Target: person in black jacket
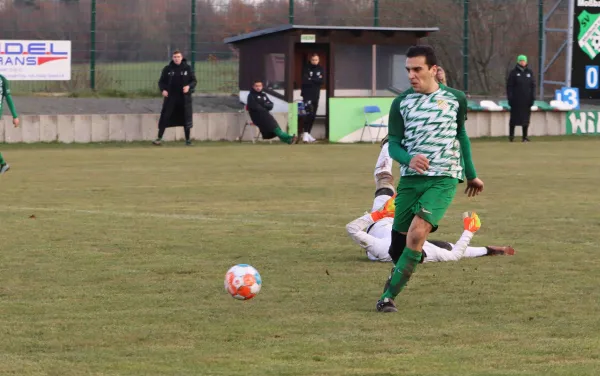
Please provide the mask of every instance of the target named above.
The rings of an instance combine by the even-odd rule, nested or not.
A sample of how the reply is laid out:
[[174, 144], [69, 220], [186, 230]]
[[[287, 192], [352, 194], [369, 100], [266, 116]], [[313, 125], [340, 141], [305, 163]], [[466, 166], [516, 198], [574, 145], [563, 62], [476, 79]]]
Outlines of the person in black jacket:
[[288, 144], [292, 144], [296, 142], [297, 138], [295, 135], [290, 135], [282, 130], [275, 119], [270, 113], [274, 106], [273, 102], [269, 99], [267, 95], [263, 90], [263, 84], [261, 80], [255, 80], [247, 98], [247, 107], [251, 120], [259, 129], [262, 135], [265, 140], [271, 139], [277, 137], [283, 142]]
[[193, 124], [192, 94], [196, 86], [197, 82], [195, 74], [191, 67], [183, 57], [182, 53], [176, 49], [172, 56], [172, 60], [168, 65], [163, 68], [158, 84], [159, 88], [164, 98], [158, 125], [158, 138], [152, 143], [155, 145], [161, 145], [163, 136], [166, 128], [170, 127], [183, 126], [185, 133], [186, 145], [191, 145], [190, 135]]
[[527, 58], [524, 54], [517, 57], [517, 65], [510, 73], [507, 80], [507, 97], [510, 108], [509, 139], [512, 143], [514, 139], [515, 127], [519, 125], [522, 126], [522, 142], [529, 142], [528, 133], [528, 127], [530, 122], [531, 110], [535, 100], [535, 78], [533, 72], [527, 65]]
[[315, 53], [310, 56], [310, 63], [304, 67], [302, 78], [301, 95], [306, 108], [309, 112], [304, 119], [303, 126], [303, 142], [316, 142], [315, 138], [310, 133], [312, 129], [318, 109], [321, 87], [324, 81], [324, 70], [319, 64], [320, 60], [318, 54]]

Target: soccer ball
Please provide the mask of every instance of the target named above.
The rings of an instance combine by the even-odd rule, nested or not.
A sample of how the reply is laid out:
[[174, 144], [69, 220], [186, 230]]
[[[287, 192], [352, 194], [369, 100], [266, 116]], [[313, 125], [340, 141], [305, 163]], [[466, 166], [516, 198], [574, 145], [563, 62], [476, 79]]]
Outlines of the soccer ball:
[[261, 276], [255, 268], [246, 264], [239, 264], [232, 267], [227, 271], [224, 282], [224, 286], [227, 292], [234, 298], [240, 300], [248, 300], [253, 298], [257, 294], [258, 294], [261, 288], [262, 282]]

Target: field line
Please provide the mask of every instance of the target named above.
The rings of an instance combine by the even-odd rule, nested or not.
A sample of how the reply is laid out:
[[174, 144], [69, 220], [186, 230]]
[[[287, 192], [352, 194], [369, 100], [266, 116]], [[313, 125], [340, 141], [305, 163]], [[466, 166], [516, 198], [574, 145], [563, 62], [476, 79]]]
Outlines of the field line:
[[286, 222], [258, 218], [246, 217], [240, 215], [236, 216], [218, 217], [196, 214], [156, 213], [142, 212], [125, 212], [108, 210], [94, 209], [61, 208], [41, 207], [28, 207], [6, 206], [0, 206], [0, 212], [31, 212], [32, 215], [36, 212], [54, 212], [93, 215], [111, 216], [133, 218], [169, 219], [191, 221], [234, 222], [251, 224], [268, 225], [275, 225], [282, 224], [289, 226], [291, 221], [295, 225], [314, 227], [343, 229], [343, 226], [337, 226], [306, 222], [301, 222], [296, 220], [284, 221]]

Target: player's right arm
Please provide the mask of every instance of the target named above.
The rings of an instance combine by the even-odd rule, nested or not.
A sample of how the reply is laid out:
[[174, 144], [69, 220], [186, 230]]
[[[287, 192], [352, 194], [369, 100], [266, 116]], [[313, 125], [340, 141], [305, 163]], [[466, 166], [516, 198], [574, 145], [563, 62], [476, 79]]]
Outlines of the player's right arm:
[[161, 75], [158, 82], [158, 86], [160, 91], [167, 91], [168, 87], [168, 66], [165, 66], [161, 72]]
[[405, 125], [404, 120], [400, 111], [400, 106], [404, 96], [398, 96], [393, 102], [390, 109], [388, 121], [388, 125], [389, 153], [391, 158], [403, 165], [409, 166], [418, 172], [422, 173], [429, 168], [429, 162], [424, 155], [419, 155], [411, 156], [407, 150], [402, 145], [402, 141], [404, 138]]
[[400, 112], [400, 104], [402, 100], [402, 97], [397, 97], [393, 102], [390, 109], [388, 123], [388, 128], [389, 150], [390, 157], [399, 163], [405, 165], [410, 165], [411, 156], [406, 149], [403, 148], [401, 144], [404, 137], [404, 120]]
[[513, 72], [514, 71], [511, 71], [507, 79], [506, 90], [506, 94], [509, 105], [512, 103], [513, 95], [513, 91], [515, 78]]
[[168, 66], [165, 66], [161, 72], [161, 75], [159, 79], [158, 84], [159, 89], [164, 97], [168, 97]]

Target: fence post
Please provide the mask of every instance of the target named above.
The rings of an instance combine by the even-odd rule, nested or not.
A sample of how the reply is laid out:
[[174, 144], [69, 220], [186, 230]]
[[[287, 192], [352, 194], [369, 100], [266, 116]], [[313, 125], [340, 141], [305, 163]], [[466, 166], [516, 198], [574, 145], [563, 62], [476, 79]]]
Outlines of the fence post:
[[191, 58], [191, 62], [192, 70], [195, 71], [196, 53], [196, 11], [196, 0], [191, 0], [191, 31], [190, 36]]
[[374, 27], [378, 27], [380, 25], [379, 14], [379, 0], [374, 0]]
[[96, 0], [91, 0], [91, 15], [90, 38], [90, 86], [92, 90], [96, 89], [95, 77], [96, 49]]
[[463, 19], [464, 23], [463, 32], [463, 90], [466, 94], [469, 90], [469, 0], [463, 0], [463, 12], [464, 10]]
[[289, 11], [288, 16], [289, 20], [289, 24], [294, 24], [294, 0], [289, 0]]
[[544, 39], [544, 0], [539, 0], [538, 7], [538, 54], [539, 58], [538, 65], [538, 75], [539, 91], [539, 95], [538, 99], [543, 101], [543, 82], [542, 82], [544, 78], [543, 71], [545, 63]]

